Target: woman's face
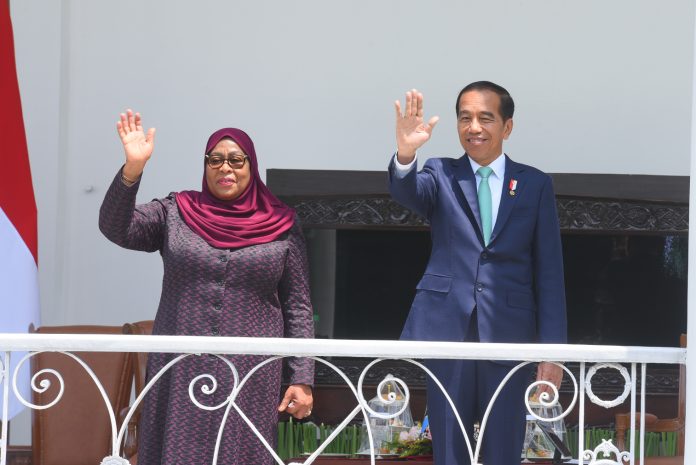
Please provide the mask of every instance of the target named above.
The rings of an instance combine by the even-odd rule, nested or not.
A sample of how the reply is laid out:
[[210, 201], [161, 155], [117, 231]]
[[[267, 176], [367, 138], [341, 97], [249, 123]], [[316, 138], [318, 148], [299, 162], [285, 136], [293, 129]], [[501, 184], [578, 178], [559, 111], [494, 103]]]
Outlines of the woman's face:
[[[205, 172], [207, 185], [209, 190], [216, 198], [227, 201], [236, 199], [244, 192], [249, 184], [251, 175], [250, 170], [250, 163], [245, 154], [236, 142], [228, 138], [224, 138], [213, 147], [207, 159]], [[241, 159], [245, 159], [243, 166], [240, 168], [232, 168], [229, 163], [223, 162], [221, 166], [217, 168], [211, 168], [208, 161], [216, 159], [224, 159], [228, 160]]]

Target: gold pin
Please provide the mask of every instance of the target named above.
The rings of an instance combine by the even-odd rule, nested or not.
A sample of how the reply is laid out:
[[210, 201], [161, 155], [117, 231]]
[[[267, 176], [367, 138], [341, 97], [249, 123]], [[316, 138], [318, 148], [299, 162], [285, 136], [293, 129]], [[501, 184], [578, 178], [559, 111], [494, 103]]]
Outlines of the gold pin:
[[510, 196], [515, 196], [516, 194], [517, 193], [513, 190], [510, 190], [509, 193]]

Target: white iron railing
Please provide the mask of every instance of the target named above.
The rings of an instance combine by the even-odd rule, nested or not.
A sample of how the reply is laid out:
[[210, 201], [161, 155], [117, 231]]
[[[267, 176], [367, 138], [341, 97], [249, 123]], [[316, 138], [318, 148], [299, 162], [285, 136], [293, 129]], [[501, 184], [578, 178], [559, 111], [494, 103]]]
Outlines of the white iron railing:
[[[580, 362], [579, 380], [564, 366], [565, 376], [570, 378], [574, 387], [572, 402], [557, 418], [540, 418], [527, 406], [530, 414], [541, 420], [553, 420], [567, 416], [577, 403], [579, 408], [578, 463], [591, 465], [626, 464], [643, 464], [645, 419], [641, 414], [638, 433], [632, 425], [630, 432], [630, 451], [621, 451], [610, 441], [603, 442], [593, 450], [585, 450], [583, 432], [586, 399], [595, 404], [607, 408], [620, 404], [630, 396], [631, 410], [630, 424], [635, 425], [636, 411], [645, 412], [646, 380], [647, 364], [686, 364], [686, 349], [672, 348], [536, 344], [513, 344], [342, 340], [166, 336], [46, 334], [0, 334], [0, 383], [3, 398], [2, 435], [0, 439], [0, 465], [5, 465], [7, 456], [7, 406], [11, 390], [17, 395], [16, 374], [21, 366], [37, 353], [46, 351], [63, 352], [77, 360], [92, 378], [104, 397], [112, 428], [112, 455], [104, 459], [103, 465], [128, 465], [128, 461], [119, 456], [128, 421], [150, 388], [167, 369], [192, 354], [239, 354], [284, 357], [310, 357], [330, 367], [340, 375], [355, 396], [357, 405], [319, 449], [302, 463], [312, 464], [326, 445], [359, 413], [366, 419], [371, 415], [385, 418], [389, 415], [372, 411], [362, 394], [362, 384], [367, 371], [377, 362], [384, 359], [401, 359], [413, 364], [434, 378], [427, 368], [415, 359], [519, 360], [513, 372], [532, 362]], [[121, 425], [116, 424], [116, 416], [99, 381], [89, 367], [72, 353], [80, 351], [99, 352], [155, 352], [180, 354], [155, 375], [135, 401]], [[602, 400], [592, 392], [592, 376], [602, 368], [619, 370], [625, 381], [624, 392], [615, 399]], [[363, 371], [356, 386], [339, 369], [323, 358], [332, 356], [362, 357], [374, 360]], [[251, 373], [240, 379], [234, 366], [229, 362], [234, 379], [234, 388], [224, 403], [216, 408], [226, 408], [226, 415], [233, 407], [255, 433], [253, 422], [236, 406], [235, 399]], [[459, 421], [472, 463], [479, 463], [480, 441], [470, 441], [467, 428]], [[60, 373], [52, 372], [60, 384], [59, 396], [46, 405], [33, 405], [26, 399], [19, 399], [27, 406], [34, 409], [49, 408], [59, 401], [65, 387]], [[12, 374], [9, 369], [12, 352], [27, 352]], [[479, 439], [485, 434], [485, 423], [492, 404], [512, 372], [500, 385], [481, 423]], [[260, 434], [256, 434], [278, 464], [284, 463]], [[542, 404], [551, 405], [557, 401], [559, 395], [554, 386], [552, 398], [542, 399]], [[206, 408], [196, 400], [192, 380], [188, 388], [191, 401], [201, 408]], [[33, 377], [32, 389], [38, 392], [47, 388], [45, 384], [36, 385]], [[220, 435], [214, 451], [213, 465], [217, 463]], [[409, 390], [403, 381], [397, 380], [404, 391], [407, 402]], [[637, 393], [637, 370], [640, 366], [641, 388]], [[634, 450], [636, 433], [640, 438], [638, 451]], [[371, 463], [375, 463], [375, 452], [371, 442]], [[527, 394], [536, 386], [538, 382], [530, 385]], [[373, 438], [367, 421], [368, 435]], [[630, 364], [630, 372], [622, 364]], [[641, 407], [636, 409], [637, 396]]]

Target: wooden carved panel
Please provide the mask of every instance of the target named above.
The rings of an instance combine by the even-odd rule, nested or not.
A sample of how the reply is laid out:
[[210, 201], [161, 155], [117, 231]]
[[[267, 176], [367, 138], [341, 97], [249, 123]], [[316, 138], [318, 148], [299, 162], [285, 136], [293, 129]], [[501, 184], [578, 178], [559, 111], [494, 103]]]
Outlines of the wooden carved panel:
[[[389, 374], [404, 381], [410, 387], [424, 387], [426, 383], [426, 374], [419, 368], [407, 362], [395, 360], [387, 360], [374, 366], [365, 375], [364, 385], [376, 385]], [[647, 387], [647, 392], [653, 395], [677, 395], [679, 386], [679, 370], [677, 366], [659, 367], [648, 366], [646, 375]], [[593, 390], [597, 395], [610, 397], [620, 394], [624, 387], [624, 379], [617, 370], [599, 370], [593, 378]], [[335, 358], [331, 362], [339, 367], [348, 377], [352, 382], [357, 383], [359, 377], [365, 367], [371, 360], [356, 358]], [[344, 381], [331, 369], [325, 365], [318, 363], [315, 369], [315, 384], [320, 385], [343, 385]], [[573, 393], [573, 384], [566, 374], [561, 387], [561, 393]], [[579, 383], [579, 363], [568, 363], [568, 367]], [[640, 375], [636, 386], [640, 389]], [[587, 369], [592, 365], [588, 363]]]
[[[684, 234], [688, 232], [688, 206], [650, 203], [558, 198], [557, 207], [561, 230], [566, 231], [601, 232], [646, 232], [664, 234]], [[318, 198], [314, 199], [290, 199], [286, 200], [295, 209], [305, 227], [344, 228], [426, 228], [429, 223], [423, 218], [388, 198], [359, 198], [353, 199]]]

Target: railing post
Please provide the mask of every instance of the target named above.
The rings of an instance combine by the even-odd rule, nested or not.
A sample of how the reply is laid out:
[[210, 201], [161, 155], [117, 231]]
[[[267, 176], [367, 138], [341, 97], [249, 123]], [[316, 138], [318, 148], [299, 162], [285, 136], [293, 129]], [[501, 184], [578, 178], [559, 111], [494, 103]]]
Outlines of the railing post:
[[[689, 224], [688, 240], [689, 238], [688, 254], [691, 271], [688, 276], [687, 334], [691, 335], [692, 344], [688, 344], [687, 351], [686, 376], [687, 380], [686, 387], [685, 434], [685, 451], [684, 464], [696, 463], [696, 448], [690, 445], [696, 443], [696, 343], [693, 343], [696, 332], [696, 235]], [[690, 182], [689, 205], [689, 219], [696, 219], [696, 25], [693, 32], [692, 67], [692, 100], [691, 133]]]
[[631, 451], [630, 465], [636, 465], [636, 443], [635, 439], [636, 435], [635, 427], [636, 413], [636, 363], [631, 363], [631, 391], [630, 389], [631, 400], [630, 427], [629, 431], [630, 437], [630, 453]]
[[584, 461], [585, 442], [584, 437], [584, 433], [585, 423], [584, 419], [585, 407], [585, 395], [586, 369], [585, 362], [580, 362], [579, 385], [579, 406], [578, 445], [578, 457], [577, 457], [579, 465], [583, 465]]
[[9, 430], [9, 424], [8, 420], [9, 412], [9, 395], [10, 373], [10, 359], [11, 353], [8, 351], [4, 353], [4, 357], [0, 363], [0, 385], [2, 388], [2, 407], [0, 429], [0, 465], [6, 465], [7, 453]]

